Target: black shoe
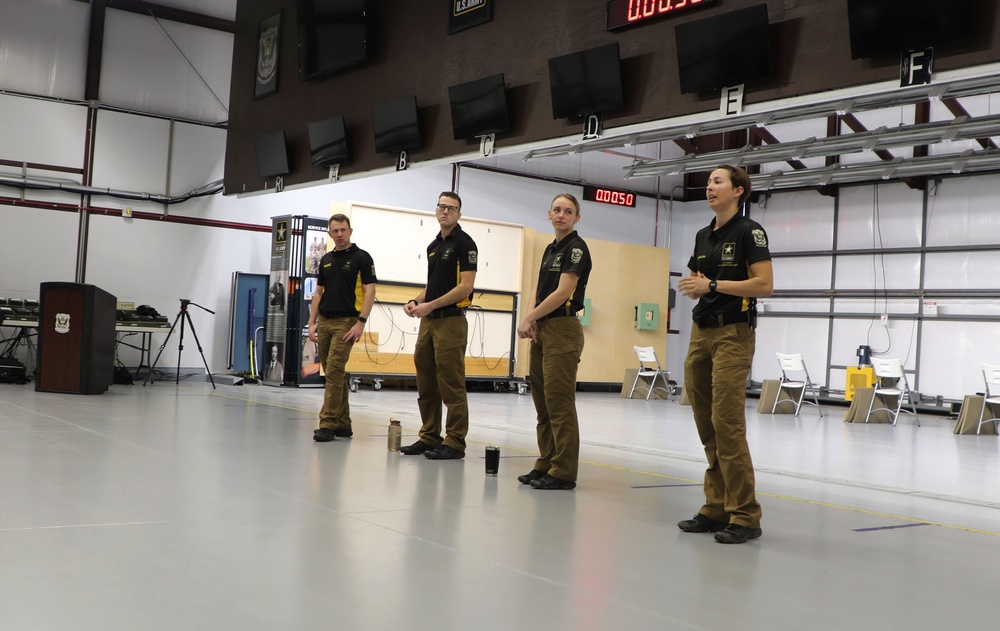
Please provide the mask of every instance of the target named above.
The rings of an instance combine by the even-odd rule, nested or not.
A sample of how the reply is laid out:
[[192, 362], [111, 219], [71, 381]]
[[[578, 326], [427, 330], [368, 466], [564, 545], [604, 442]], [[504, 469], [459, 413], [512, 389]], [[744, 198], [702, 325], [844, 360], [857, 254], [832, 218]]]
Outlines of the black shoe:
[[457, 450], [447, 445], [442, 444], [442, 445], [434, 449], [426, 451], [424, 455], [426, 458], [434, 460], [441, 460], [460, 459], [464, 458], [465, 453]]
[[726, 530], [728, 523], [712, 519], [700, 513], [695, 515], [693, 519], [680, 521], [677, 525], [679, 529], [685, 532], [698, 533], [718, 532]]
[[420, 455], [432, 449], [431, 446], [418, 440], [410, 445], [400, 447], [399, 452], [405, 455]]
[[736, 524], [729, 524], [723, 531], [716, 533], [714, 537], [717, 542], [729, 544], [737, 544], [744, 543], [749, 540], [754, 540], [762, 537], [762, 530], [759, 528], [752, 528]]
[[327, 442], [335, 440], [336, 433], [334, 429], [328, 428], [320, 428], [314, 431], [313, 440], [317, 442]]
[[546, 473], [537, 469], [533, 469], [531, 472], [518, 476], [518, 481], [523, 484], [528, 485], [533, 481], [541, 478], [546, 475]]
[[353, 430], [349, 429], [338, 428], [333, 430], [336, 437], [349, 438], [353, 436]]
[[530, 486], [534, 489], [547, 490], [573, 490], [576, 486], [576, 482], [560, 479], [547, 474], [542, 475], [544, 476], [530, 482]]

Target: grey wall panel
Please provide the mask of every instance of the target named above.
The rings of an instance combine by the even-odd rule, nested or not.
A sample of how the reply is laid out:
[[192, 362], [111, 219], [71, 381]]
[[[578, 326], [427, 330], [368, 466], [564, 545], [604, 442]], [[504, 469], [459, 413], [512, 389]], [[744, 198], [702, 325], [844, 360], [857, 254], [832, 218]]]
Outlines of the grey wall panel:
[[87, 54], [90, 5], [72, 0], [5, 0], [3, 4], [3, 17], [0, 21], [0, 88], [13, 91], [50, 97], [79, 100], [84, 98], [84, 88]]

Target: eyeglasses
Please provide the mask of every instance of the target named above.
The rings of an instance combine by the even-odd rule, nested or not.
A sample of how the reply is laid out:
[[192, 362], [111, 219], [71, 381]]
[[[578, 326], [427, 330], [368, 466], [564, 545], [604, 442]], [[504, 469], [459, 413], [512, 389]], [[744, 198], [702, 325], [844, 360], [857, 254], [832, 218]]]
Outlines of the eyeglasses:
[[438, 211], [442, 211], [450, 213], [456, 213], [460, 212], [460, 207], [446, 204], [439, 203], [435, 206]]

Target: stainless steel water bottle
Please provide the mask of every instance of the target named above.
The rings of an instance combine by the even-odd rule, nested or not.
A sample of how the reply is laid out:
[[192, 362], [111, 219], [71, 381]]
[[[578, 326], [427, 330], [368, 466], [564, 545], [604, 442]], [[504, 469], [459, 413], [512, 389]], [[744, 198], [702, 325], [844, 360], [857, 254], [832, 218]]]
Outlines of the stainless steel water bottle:
[[402, 430], [400, 421], [393, 418], [389, 418], [388, 437], [388, 444], [387, 446], [389, 451], [399, 451], [401, 443], [401, 438]]

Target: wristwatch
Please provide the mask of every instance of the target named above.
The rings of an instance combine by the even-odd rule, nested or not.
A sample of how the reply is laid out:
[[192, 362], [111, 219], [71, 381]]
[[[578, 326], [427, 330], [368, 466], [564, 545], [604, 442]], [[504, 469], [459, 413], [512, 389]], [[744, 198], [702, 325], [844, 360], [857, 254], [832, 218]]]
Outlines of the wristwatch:
[[362, 323], [366, 323], [367, 322], [367, 318], [362, 316], [358, 316], [358, 321]]
[[717, 281], [715, 280], [711, 280], [708, 285], [709, 289], [709, 293], [716, 293], [717, 291]]

